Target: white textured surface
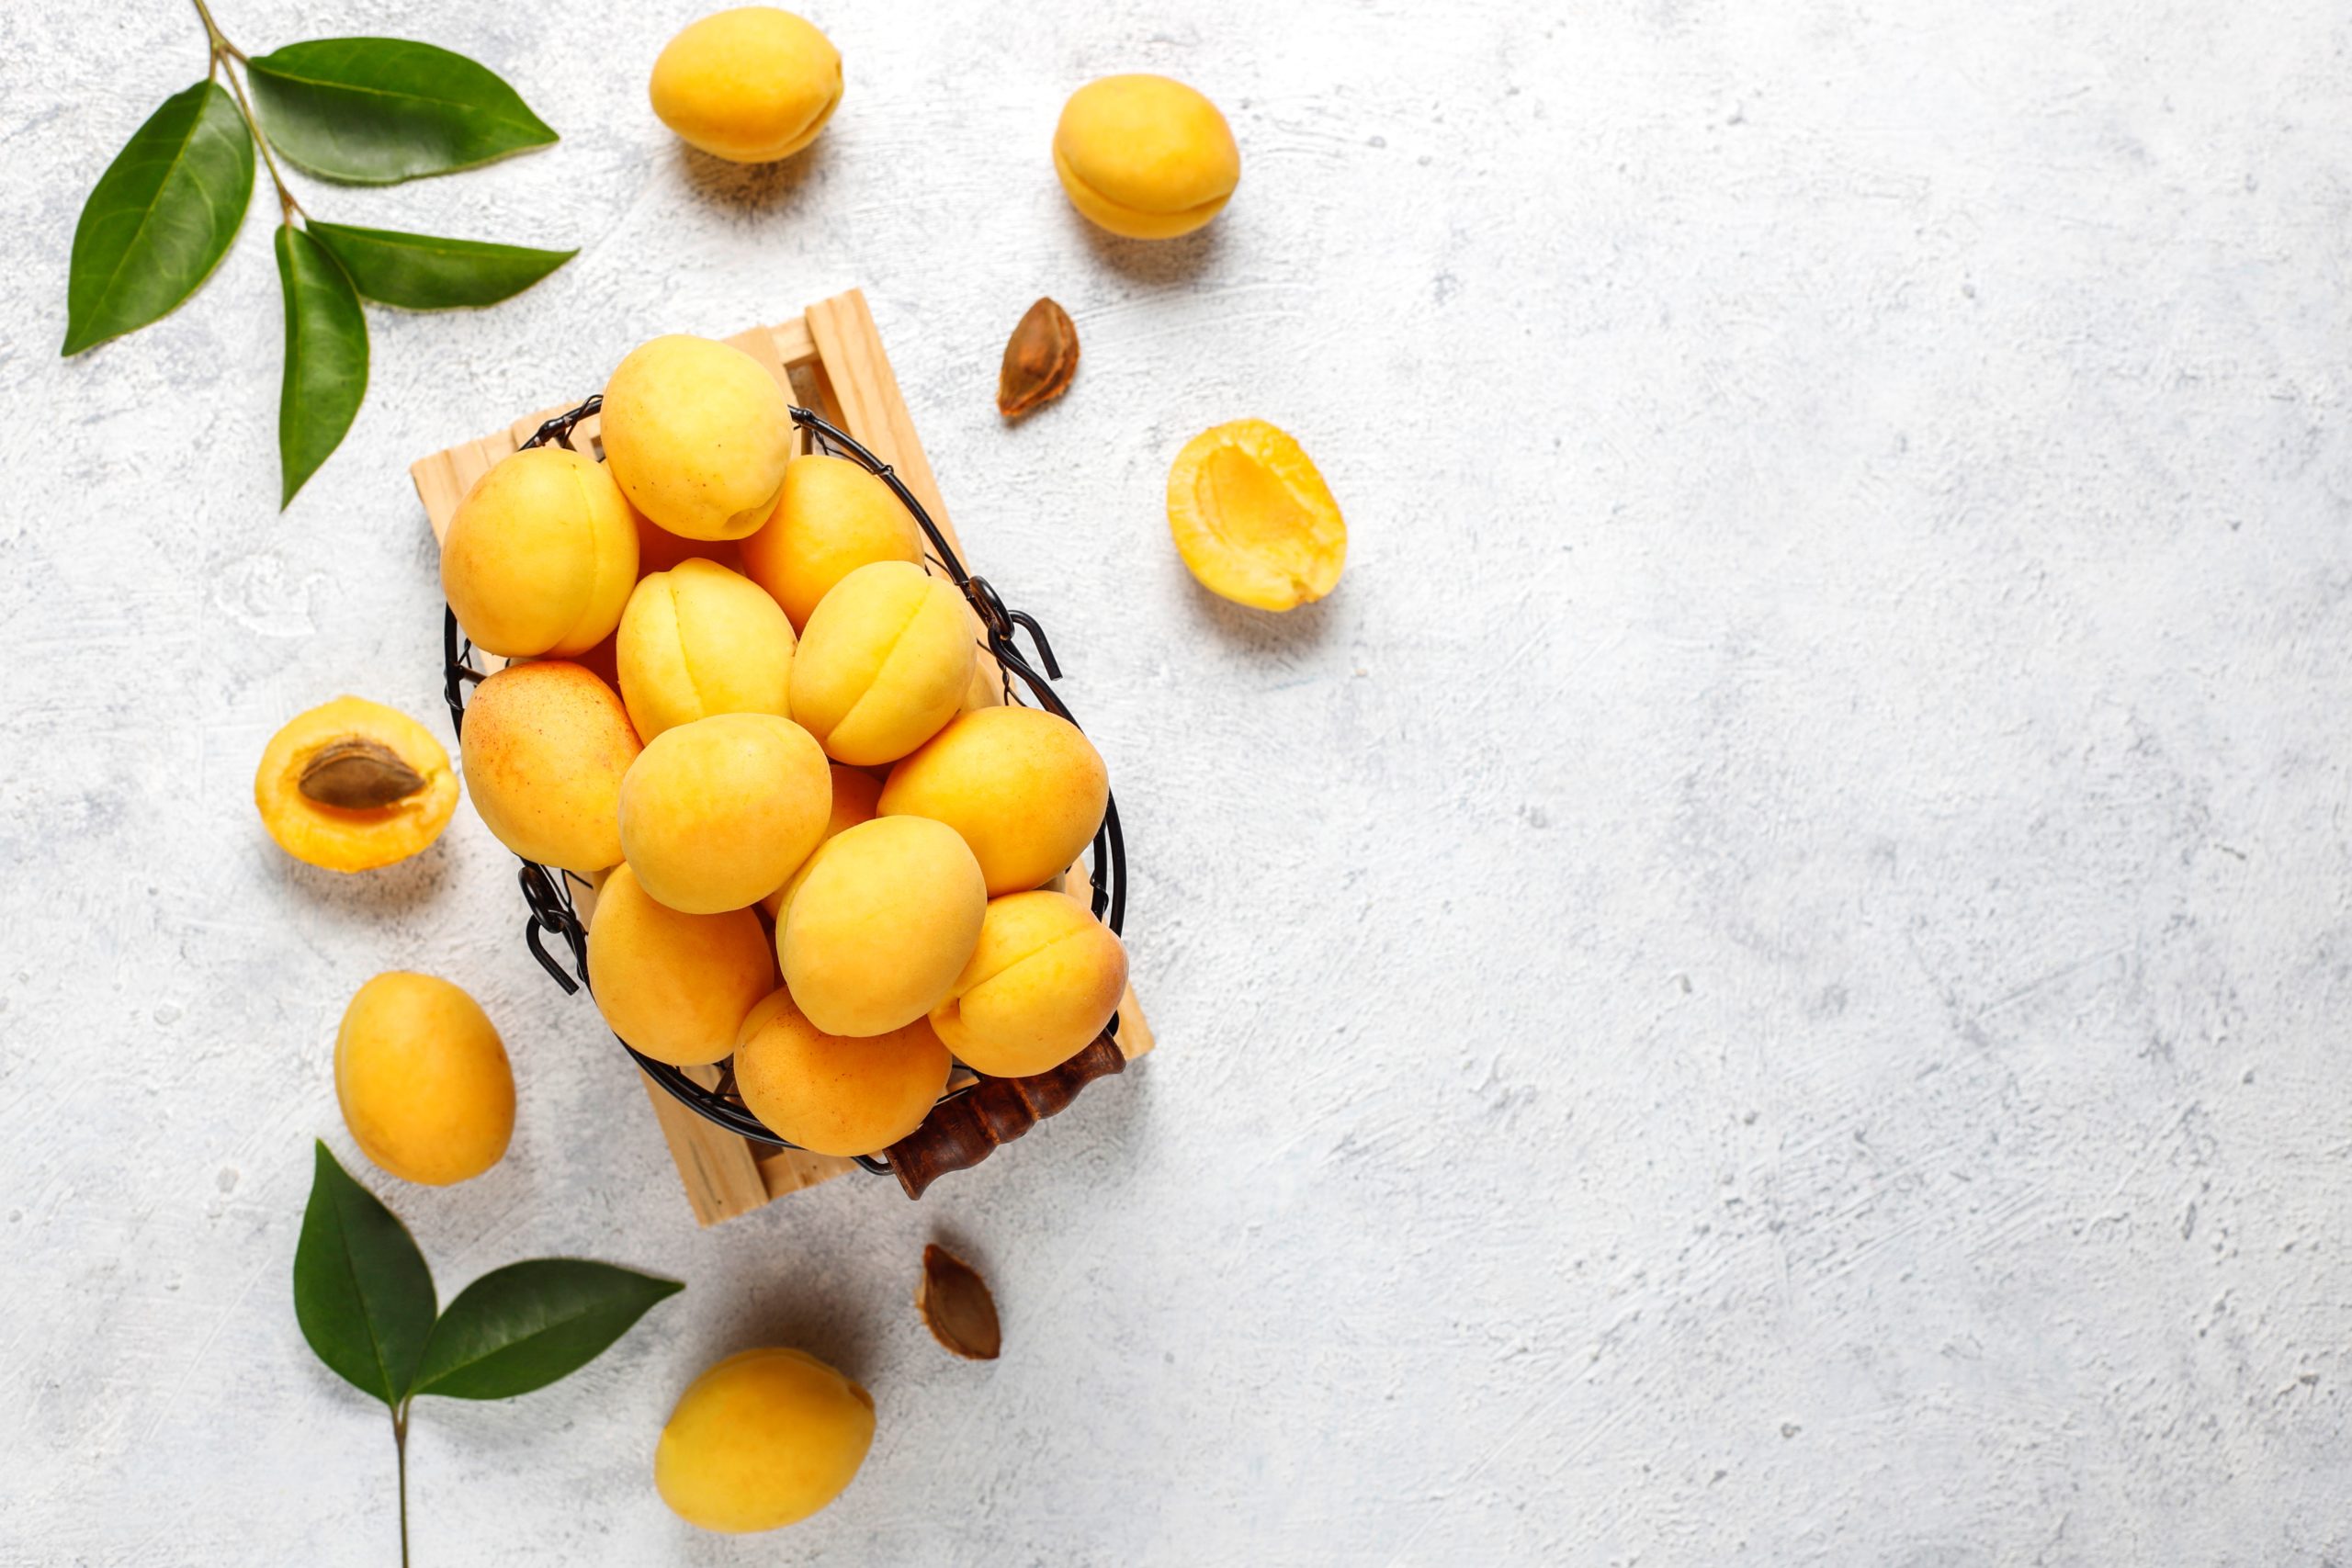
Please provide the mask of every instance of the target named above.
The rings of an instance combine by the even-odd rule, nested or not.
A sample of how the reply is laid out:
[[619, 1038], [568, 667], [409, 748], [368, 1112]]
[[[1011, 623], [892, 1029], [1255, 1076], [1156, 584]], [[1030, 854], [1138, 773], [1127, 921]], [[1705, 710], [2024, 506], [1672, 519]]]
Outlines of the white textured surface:
[[[163, 326], [62, 363], [64, 257], [82, 194], [132, 127], [201, 60], [180, 6], [2, 6], [0, 756], [0, 1562], [387, 1563], [394, 1530], [386, 1423], [304, 1351], [287, 1289], [313, 1134], [350, 1155], [330, 1090], [331, 1030], [350, 990], [381, 967], [433, 969], [485, 1000], [518, 1061], [521, 1122], [506, 1163], [461, 1190], [386, 1190], [449, 1291], [517, 1256], [581, 1252], [678, 1273], [691, 1287], [587, 1373], [523, 1402], [421, 1409], [413, 1472], [419, 1562], [2320, 1562], [2352, 1550], [2346, 835], [2352, 22], [2335, 0], [2182, 5], [1330, 5], [820, 6], [850, 70], [846, 107], [809, 157], [749, 175], [683, 153], [642, 106], [650, 59], [696, 0], [228, 0], [221, 23], [251, 50], [335, 31], [426, 37], [502, 69], [567, 141], [493, 170], [381, 192], [303, 188], [343, 220], [585, 248], [524, 299], [471, 316], [372, 315], [375, 385], [350, 440], [284, 516], [273, 508], [277, 307], [265, 196], [217, 278]], [[408, 459], [584, 388], [645, 335], [729, 329], [865, 284], [957, 517], [985, 572], [1047, 623], [1113, 770], [1135, 852], [1134, 953], [1162, 1054], [922, 1206], [854, 1180], [697, 1234], [638, 1089], [586, 1006], [560, 999], [521, 947], [511, 863], [469, 812], [422, 862], [356, 882], [292, 865], [260, 833], [247, 793], [258, 748], [290, 712], [347, 689], [436, 718], [438, 599]], [[650, 1489], [650, 1445], [675, 1392], [709, 1359], [764, 1339], [809, 1347], [872, 1385], [881, 1435], [842, 1503], [786, 1536], [732, 1543], [676, 1524]], [[1195, 429], [1251, 413], [1295, 430], [1347, 507], [1354, 549], [1336, 597], [1283, 620], [1226, 607], [1184, 577], [1160, 521], [1166, 463]], [[1123, 67], [1182, 74], [1226, 105], [1245, 151], [1240, 198], [1204, 238], [1145, 249], [1084, 231], [1051, 180], [1046, 139], [1070, 86]], [[1001, 337], [1041, 290], [1071, 308], [1086, 357], [1068, 401], [1008, 432], [989, 406]], [[1009, 1355], [975, 1369], [927, 1342], [908, 1297], [928, 1236], [982, 1263], [1006, 1311]]]

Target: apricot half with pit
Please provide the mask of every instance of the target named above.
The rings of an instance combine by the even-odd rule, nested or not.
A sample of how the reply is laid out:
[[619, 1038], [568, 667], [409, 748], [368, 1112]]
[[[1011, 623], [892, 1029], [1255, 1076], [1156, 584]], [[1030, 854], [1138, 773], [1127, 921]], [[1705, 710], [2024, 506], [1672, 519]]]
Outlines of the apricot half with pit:
[[822, 1509], [851, 1483], [871, 1445], [875, 1430], [874, 1401], [865, 1389], [817, 1359], [797, 1349], [767, 1348], [741, 1351], [713, 1365], [686, 1388], [661, 1434], [654, 1460], [656, 1487], [665, 1503], [685, 1521], [706, 1529], [732, 1533], [767, 1530], [797, 1522]]
[[1239, 153], [1230, 128], [1213, 102], [1187, 85], [1153, 73], [1105, 76], [1080, 88], [1067, 101], [1054, 136], [1053, 155], [1057, 175], [1072, 204], [1090, 220], [1115, 234], [1136, 239], [1165, 239], [1185, 234], [1211, 221], [1229, 200], [1240, 176]]
[[734, 1077], [747, 1108], [775, 1134], [811, 1152], [844, 1157], [875, 1153], [909, 1135], [921, 1124], [944, 1088], [953, 1062], [930, 1024], [922, 1019], [886, 1034], [857, 1039], [828, 1033], [810, 1021], [784, 989], [758, 1003], [743, 1021], [733, 1057]]
[[480, 1174], [497, 1163], [507, 1148], [514, 1122], [515, 1094], [510, 1064], [500, 1038], [481, 1006], [460, 987], [435, 976], [404, 971], [379, 975], [361, 987], [347, 1006], [338, 1032], [334, 1057], [335, 1088], [346, 1126], [363, 1153], [381, 1169], [402, 1179], [428, 1185], [447, 1185]]
[[296, 858], [324, 869], [354, 874], [390, 864], [422, 852], [438, 837], [454, 813], [459, 788], [446, 751], [423, 726], [392, 707], [345, 695], [297, 716], [272, 737], [256, 768], [254, 797], [264, 825], [281, 848]]
[[1203, 586], [1226, 599], [1257, 608], [1282, 612], [1324, 597], [1336, 586], [1345, 561], [1348, 534], [1340, 512], [1321, 475], [1294, 438], [1264, 420], [1244, 419], [1216, 426], [1186, 443], [1171, 468], [1167, 488], [1167, 509], [1171, 536], [1187, 568]]
[[607, 467], [627, 498], [655, 525], [679, 536], [707, 541], [737, 540], [765, 524], [777, 502], [794, 434], [788, 404], [775, 377], [750, 355], [728, 344], [683, 333], [654, 338], [626, 355], [605, 385], [600, 428]]

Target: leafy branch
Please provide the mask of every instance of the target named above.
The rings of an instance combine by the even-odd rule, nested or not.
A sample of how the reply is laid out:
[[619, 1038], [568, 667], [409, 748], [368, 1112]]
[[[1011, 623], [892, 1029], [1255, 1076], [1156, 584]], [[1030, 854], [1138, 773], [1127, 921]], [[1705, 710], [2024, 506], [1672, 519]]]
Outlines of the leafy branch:
[[396, 1450], [402, 1563], [409, 1562], [405, 1448], [412, 1400], [421, 1393], [477, 1400], [507, 1398], [545, 1387], [589, 1362], [623, 1335], [657, 1302], [684, 1289], [680, 1283], [593, 1261], [561, 1258], [520, 1262], [484, 1274], [440, 1311], [428, 1265], [401, 1220], [344, 1170], [322, 1141], [316, 1146], [313, 1181], [292, 1269], [296, 1314], [304, 1337], [320, 1359], [352, 1385], [383, 1403], [390, 1413]]
[[256, 149], [281, 210], [275, 248], [285, 306], [285, 352], [278, 416], [283, 507], [342, 441], [363, 401], [369, 369], [363, 299], [418, 310], [489, 305], [521, 291], [577, 254], [335, 224], [313, 218], [288, 185], [280, 162], [327, 181], [373, 186], [453, 172], [554, 142], [558, 137], [501, 77], [469, 58], [418, 41], [372, 38], [322, 39], [250, 57], [223, 34], [204, 0], [192, 0], [206, 36], [207, 75], [159, 107], [110, 164], [85, 201], [72, 246], [63, 354], [69, 356], [147, 325], [175, 310], [210, 276], [240, 230], [254, 183]]

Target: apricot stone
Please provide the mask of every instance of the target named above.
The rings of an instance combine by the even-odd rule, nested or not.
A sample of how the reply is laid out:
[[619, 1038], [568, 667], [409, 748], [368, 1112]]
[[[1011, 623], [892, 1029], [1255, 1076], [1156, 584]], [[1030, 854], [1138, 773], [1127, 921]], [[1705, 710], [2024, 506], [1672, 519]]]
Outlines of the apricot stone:
[[572, 656], [585, 651], [612, 632], [638, 574], [638, 519], [609, 471], [585, 455], [553, 446], [514, 452], [480, 477], [459, 503], [443, 541], [440, 567], [444, 594], [464, 632], [478, 647], [501, 657]]
[[1105, 76], [1080, 88], [1067, 101], [1056, 131], [1053, 149], [1056, 170], [1073, 205], [1089, 220], [1115, 234], [1136, 239], [1167, 239], [1194, 231], [1214, 219], [1230, 198], [1239, 177], [1239, 154], [1228, 124], [1214, 104], [1195, 89], [1163, 76], [1139, 73]]
[[479, 1175], [498, 1162], [509, 1145], [516, 1101], [511, 1068], [503, 1043], [483, 1010], [465, 991], [443, 979], [417, 973], [393, 972], [377, 976], [358, 989], [345, 1010], [338, 1033], [334, 1059], [335, 1089], [346, 1126], [366, 1157], [395, 1178], [427, 1185], [447, 1185]]
[[1097, 1036], [1116, 1010], [1126, 984], [1129, 964], [1122, 943], [1082, 903], [1062, 893], [1039, 890], [996, 898], [988, 907], [978, 943], [948, 996], [930, 1015], [932, 1024], [956, 1057], [978, 1072], [993, 1077], [1023, 1077], [1050, 1070], [1080, 1051]]
[[[821, 843], [851, 827], [875, 818], [883, 782], [868, 772], [834, 763], [828, 765], [831, 788], [831, 807]], [[813, 852], [787, 881], [760, 900], [763, 908], [773, 920], [781, 921], [785, 908], [814, 859]]]
[[689, 144], [730, 163], [759, 164], [788, 157], [812, 142], [840, 102], [842, 91], [842, 57], [823, 33], [800, 17], [770, 6], [749, 6], [719, 12], [689, 25], [673, 39], [656, 60], [649, 90], [656, 117]]
[[359, 697], [343, 696], [297, 716], [272, 737], [255, 770], [255, 806], [271, 837], [291, 856], [324, 869], [354, 874], [387, 865], [418, 853], [436, 840], [454, 813], [459, 787], [445, 750], [421, 724], [394, 709]]
[[623, 700], [640, 738], [649, 742], [674, 726], [722, 713], [757, 713], [786, 717], [796, 639], [792, 627], [774, 600], [752, 581], [707, 559], [688, 558], [670, 570], [644, 577], [630, 596], [616, 637], [616, 660]]
[[946, 1049], [925, 1020], [879, 1036], [853, 1038], [824, 1032], [805, 1018], [787, 990], [778, 990], [751, 1010], [739, 1035], [732, 1066], [746, 1106], [774, 1133], [811, 1152], [844, 1157], [877, 1152], [915, 1131], [943, 1091], [953, 1065]]
[[594, 673], [573, 662], [547, 660], [509, 666], [481, 682], [469, 702], [461, 739], [461, 756], [469, 795], [493, 836], [522, 858], [589, 876], [616, 863], [623, 857], [616, 818], [620, 782], [642, 749], [617, 694]]
[[891, 560], [862, 566], [844, 576], [810, 615], [793, 668], [791, 704], [794, 717], [816, 736], [832, 759], [858, 766], [893, 762], [928, 739], [958, 710], [975, 676], [977, 644], [964, 598], [952, 583], [907, 562]]
[[1108, 803], [1107, 774], [1102, 758], [1076, 725], [1048, 711], [1002, 705], [960, 713], [929, 741], [894, 766], [878, 801], [880, 814], [926, 817], [955, 828], [974, 852], [992, 897], [1036, 887], [1068, 868], [1098, 831]]
[[1215, 427], [1188, 442], [1174, 461], [1167, 486], [1167, 509], [1171, 534], [1186, 567], [1203, 586], [1228, 600], [1260, 609], [1282, 611], [1322, 598], [1336, 586], [1345, 561], [1348, 534], [1341, 514], [1319, 471], [1290, 435], [1262, 420], [1244, 419]]
[[641, 1055], [675, 1066], [700, 1066], [722, 1060], [730, 1053], [745, 1016], [775, 986], [774, 955], [756, 914], [747, 908], [717, 914], [689, 914], [668, 908], [648, 895], [628, 865], [616, 869], [598, 893], [588, 936], [589, 976], [598, 1008], [616, 1034]]
[[777, 508], [765, 525], [741, 543], [745, 572], [775, 598], [797, 629], [804, 628], [819, 603], [850, 570], [876, 561], [892, 560], [921, 564], [924, 541], [913, 516], [884, 481], [859, 465], [842, 457], [814, 454], [788, 464]]
[[775, 508], [794, 436], [787, 402], [775, 378], [750, 355], [729, 344], [685, 334], [655, 338], [632, 351], [613, 373], [605, 391], [600, 432], [608, 466], [621, 491], [652, 523], [676, 536], [705, 541], [737, 540], [763, 525]]
[[984, 879], [969, 850], [953, 829], [924, 818], [882, 818], [847, 829], [820, 846], [787, 907], [776, 942], [784, 976], [802, 1013], [825, 1032], [865, 1038], [905, 1028], [944, 1000], [978, 942], [987, 905]]
[[627, 863], [647, 894], [673, 909], [698, 915], [748, 908], [779, 886], [814, 851], [823, 837], [831, 809], [831, 780], [825, 757], [812, 738], [791, 721], [765, 714], [722, 714], [670, 728], [650, 741], [623, 780], [618, 801], [619, 834]]
[[875, 1429], [874, 1400], [863, 1387], [807, 1353], [786, 1348], [757, 1348], [738, 1353], [711, 1366], [685, 1390], [661, 1434], [654, 1462], [656, 1486], [667, 1505], [686, 1521], [706, 1529], [734, 1534], [767, 1530], [800, 1521], [823, 1508], [849, 1485], [870, 1448]]

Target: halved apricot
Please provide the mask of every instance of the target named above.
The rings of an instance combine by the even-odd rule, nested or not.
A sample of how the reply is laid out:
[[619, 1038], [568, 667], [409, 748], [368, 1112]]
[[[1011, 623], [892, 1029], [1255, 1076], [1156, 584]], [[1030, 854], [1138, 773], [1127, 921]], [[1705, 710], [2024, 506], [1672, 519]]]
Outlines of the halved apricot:
[[447, 752], [423, 726], [401, 712], [372, 701], [345, 695], [299, 715], [277, 732], [266, 748], [255, 773], [254, 798], [265, 826], [282, 850], [311, 864], [347, 874], [375, 869], [408, 858], [432, 844], [450, 820], [459, 792]]
[[1170, 530], [1184, 563], [1202, 586], [1235, 603], [1281, 612], [1322, 598], [1335, 587], [1345, 561], [1347, 536], [1343, 518], [1321, 475], [1294, 438], [1266, 421], [1244, 419], [1219, 425], [1195, 437], [1180, 451], [1168, 479], [1167, 503]]

